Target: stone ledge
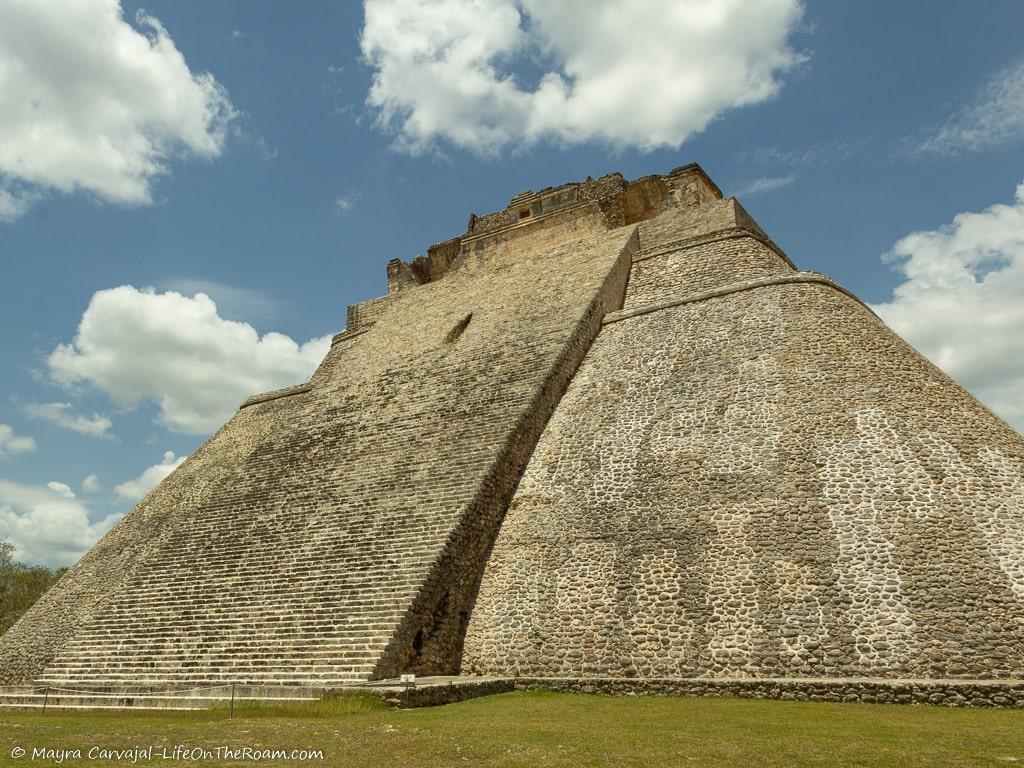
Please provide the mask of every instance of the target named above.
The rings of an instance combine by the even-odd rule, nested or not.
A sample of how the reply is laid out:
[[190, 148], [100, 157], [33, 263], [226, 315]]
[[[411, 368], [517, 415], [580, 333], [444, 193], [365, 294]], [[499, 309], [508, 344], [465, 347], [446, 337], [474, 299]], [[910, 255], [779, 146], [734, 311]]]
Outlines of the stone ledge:
[[239, 408], [240, 410], [249, 406], [282, 398], [306, 393], [312, 389], [312, 385], [308, 382], [303, 384], [297, 385], [251, 396], [245, 400]]
[[365, 333], [371, 329], [374, 323], [370, 322], [357, 330], [349, 330], [347, 329], [333, 336], [330, 345], [332, 347], [339, 343], [361, 335]]
[[919, 704], [966, 707], [1024, 709], [1024, 680], [837, 678], [682, 678], [532, 677], [510, 678], [460, 676], [442, 677], [419, 677], [415, 686], [406, 687], [393, 680], [377, 681], [336, 689], [340, 691], [360, 690], [370, 692], [389, 704], [401, 708], [437, 706], [492, 694], [512, 691], [545, 689], [563, 692], [591, 694], [715, 697], [730, 696], [742, 698], [837, 702]]
[[676, 299], [647, 305], [628, 310], [622, 310], [605, 315], [603, 326], [613, 323], [658, 311], [687, 304], [699, 302], [740, 292], [777, 285], [810, 283], [826, 285], [850, 297], [875, 314], [859, 297], [844, 288], [825, 275], [816, 272], [805, 271], [792, 274], [774, 276], [746, 281]]
[[418, 678], [415, 685], [409, 686], [402, 685], [397, 679], [374, 681], [339, 689], [340, 692], [363, 691], [371, 693], [389, 705], [399, 708], [413, 708], [444, 705], [487, 695], [510, 692], [516, 689], [515, 681], [511, 678], [456, 676], [432, 676]]
[[590, 678], [518, 678], [515, 682], [517, 689], [545, 689], [568, 692], [587, 693], [705, 697], [730, 696], [765, 699], [873, 703], [925, 704], [951, 706], [1024, 708], [1024, 679], [994, 680], [845, 678]]
[[[360, 691], [372, 694], [393, 707], [404, 708], [439, 706], [479, 697], [518, 690], [547, 690], [586, 694], [710, 697], [732, 696], [742, 698], [832, 702], [917, 704], [985, 708], [1024, 708], [1024, 679], [895, 679], [873, 678], [685, 678], [535, 677], [434, 676], [418, 678], [415, 685], [405, 687], [396, 678], [327, 688], [284, 686], [236, 686], [235, 701], [308, 702], [327, 697]], [[230, 685], [220, 685], [207, 689], [194, 687], [171, 691], [143, 686], [113, 686], [92, 690], [49, 688], [49, 705], [56, 707], [64, 705], [82, 709], [108, 708], [111, 703], [124, 708], [174, 707], [203, 708], [225, 704], [231, 700]], [[13, 700], [17, 697], [43, 699], [44, 686], [0, 688], [0, 710], [40, 705], [39, 701], [27, 705]]]

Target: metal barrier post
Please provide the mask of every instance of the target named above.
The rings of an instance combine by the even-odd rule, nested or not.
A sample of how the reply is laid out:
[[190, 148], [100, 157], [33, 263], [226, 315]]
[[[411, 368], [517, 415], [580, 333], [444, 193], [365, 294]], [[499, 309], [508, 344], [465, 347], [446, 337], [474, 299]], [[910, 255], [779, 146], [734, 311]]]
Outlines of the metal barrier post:
[[235, 683], [232, 683], [231, 688], [231, 698], [230, 713], [230, 717], [234, 718], [235, 694], [235, 690], [236, 686]]
[[44, 687], [44, 700], [43, 705], [42, 712], [45, 716], [46, 708], [48, 703], [49, 691], [49, 686]]

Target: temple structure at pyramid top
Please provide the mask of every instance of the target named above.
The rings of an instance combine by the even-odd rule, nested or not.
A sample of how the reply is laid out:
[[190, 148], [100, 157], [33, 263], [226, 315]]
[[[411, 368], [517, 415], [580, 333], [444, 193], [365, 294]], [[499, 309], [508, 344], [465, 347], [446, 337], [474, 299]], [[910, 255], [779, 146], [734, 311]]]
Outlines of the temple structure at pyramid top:
[[978, 679], [1012, 687], [1024, 669], [1024, 439], [897, 336], [863, 303], [823, 274], [798, 270], [734, 198], [726, 198], [698, 165], [630, 181], [615, 173], [514, 196], [504, 210], [469, 218], [466, 233], [429, 247], [425, 256], [387, 262], [388, 294], [348, 307], [347, 324], [308, 383], [250, 397], [231, 420], [108, 533], [0, 641], [0, 681], [58, 686], [166, 686], [222, 682], [333, 687], [403, 674], [484, 674], [585, 687], [601, 683], [664, 691], [668, 681], [709, 692], [740, 682], [809, 695], [832, 684], [856, 693], [907, 680], [946, 680], [967, 701]]
[[620, 173], [611, 173], [601, 178], [569, 183], [535, 192], [527, 190], [515, 195], [504, 210], [481, 216], [471, 213], [465, 234], [431, 246], [426, 257], [417, 257], [409, 263], [394, 259], [388, 263], [388, 293], [438, 279], [446, 274], [461, 253], [487, 253], [495, 242], [518, 241], [525, 234], [531, 234], [531, 244], [536, 241], [536, 231], [544, 232], [551, 241], [582, 237], [583, 233], [632, 224], [654, 217], [667, 208], [690, 207], [722, 198], [722, 193], [701, 168], [694, 163], [679, 167], [664, 175], [651, 175], [629, 182]]

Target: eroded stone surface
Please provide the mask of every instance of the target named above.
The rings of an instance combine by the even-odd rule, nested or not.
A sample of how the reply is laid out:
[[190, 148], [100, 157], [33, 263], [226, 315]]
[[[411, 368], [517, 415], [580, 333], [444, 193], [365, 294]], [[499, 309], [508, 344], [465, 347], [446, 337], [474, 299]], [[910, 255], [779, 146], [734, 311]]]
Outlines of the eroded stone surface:
[[482, 269], [478, 261], [439, 280], [399, 294], [366, 326], [337, 341], [307, 386], [250, 399], [226, 427], [134, 510], [0, 641], [0, 675], [10, 683], [35, 679], [43, 683], [194, 682], [334, 684], [405, 671], [448, 671], [456, 666], [465, 608], [500, 517], [537, 436], [607, 312], [620, 306], [636, 241], [635, 228], [625, 227], [526, 255], [494, 254]]
[[[645, 677], [1019, 677], [1024, 666], [1024, 603], [1021, 599], [1024, 511], [1022, 438], [897, 337], [855, 299], [823, 283], [766, 283], [766, 276], [792, 274], [792, 266], [756, 233], [728, 232], [715, 237], [685, 228], [682, 238], [659, 218], [640, 224], [640, 245], [621, 318], [605, 326], [540, 440], [504, 522], [482, 580], [466, 639], [463, 668], [492, 674]], [[706, 298], [712, 291], [732, 285], [743, 289]], [[638, 315], [646, 303], [661, 308]]]
[[798, 271], [734, 199], [725, 199], [697, 166], [685, 167], [629, 182], [617, 174], [517, 195], [503, 211], [470, 218], [467, 233], [427, 248], [427, 256], [387, 263], [389, 295], [349, 307], [348, 323], [309, 382], [247, 399], [236, 416], [105, 537], [0, 642], [0, 682], [151, 686], [204, 682], [334, 686], [411, 671], [424, 676], [479, 671], [575, 689], [1010, 705], [1023, 701], [1020, 683], [975, 683], [1021, 677], [1024, 663], [1024, 440], [891, 332], [867, 307], [823, 276]]

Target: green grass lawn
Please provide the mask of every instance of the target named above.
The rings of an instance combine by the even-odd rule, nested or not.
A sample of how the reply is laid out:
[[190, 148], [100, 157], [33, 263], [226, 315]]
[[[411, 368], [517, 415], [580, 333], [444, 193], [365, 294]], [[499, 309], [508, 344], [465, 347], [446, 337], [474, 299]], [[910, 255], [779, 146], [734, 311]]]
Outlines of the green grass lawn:
[[[324, 761], [306, 761], [312, 765], [421, 767], [425, 766], [788, 766], [1006, 766], [1024, 762], [1024, 711], [957, 709], [939, 707], [718, 699], [630, 697], [516, 691], [437, 708], [393, 711], [361, 698], [328, 701], [309, 708], [239, 710], [232, 720], [225, 711], [155, 715], [139, 713], [24, 714], [0, 712], [0, 765], [54, 765], [55, 759], [31, 758], [33, 748], [82, 750], [82, 760], [65, 759], [61, 765], [102, 765], [120, 761], [87, 759], [89, 747], [127, 749], [157, 745], [157, 757], [147, 764], [174, 764], [158, 757], [161, 747], [171, 753], [175, 745], [213, 750], [219, 747], [324, 751]], [[189, 763], [207, 765], [254, 764], [250, 760], [210, 759]], [[302, 765], [296, 760], [260, 760], [259, 765]], [[17, 746], [28, 751], [20, 760], [11, 755]]]

